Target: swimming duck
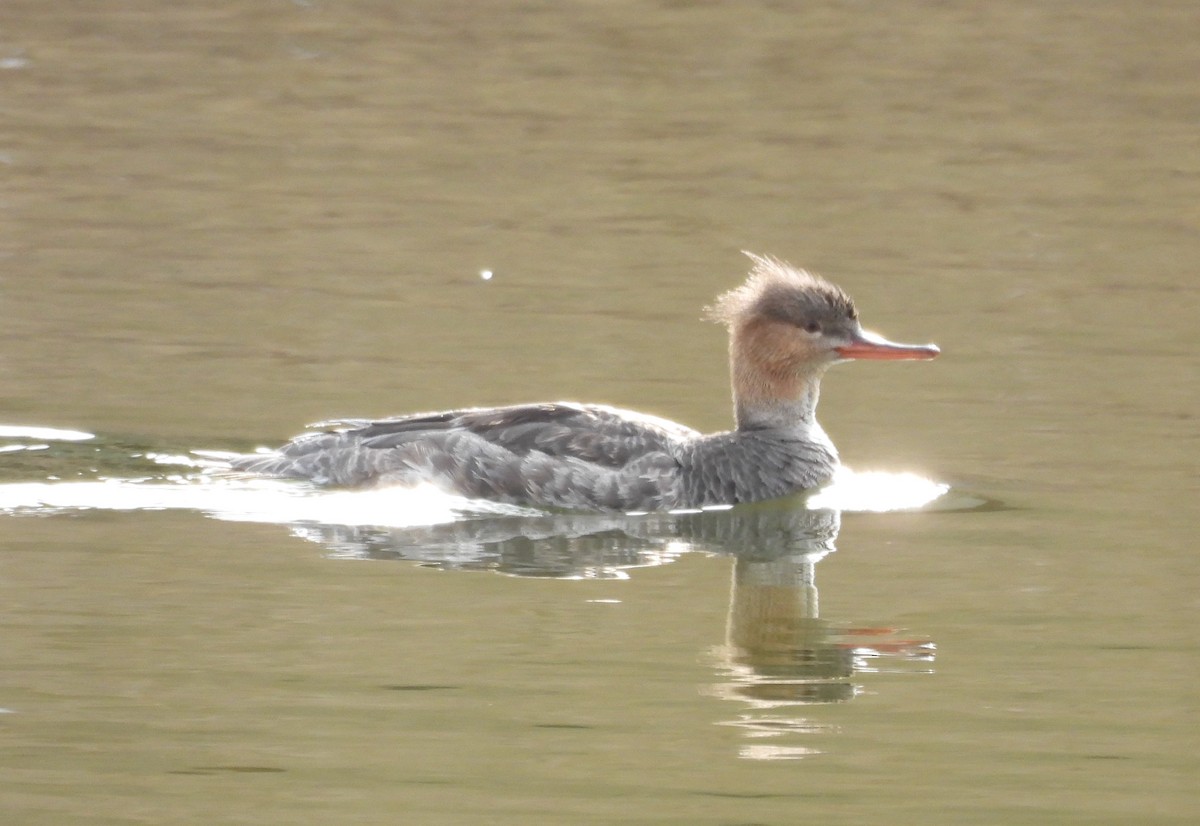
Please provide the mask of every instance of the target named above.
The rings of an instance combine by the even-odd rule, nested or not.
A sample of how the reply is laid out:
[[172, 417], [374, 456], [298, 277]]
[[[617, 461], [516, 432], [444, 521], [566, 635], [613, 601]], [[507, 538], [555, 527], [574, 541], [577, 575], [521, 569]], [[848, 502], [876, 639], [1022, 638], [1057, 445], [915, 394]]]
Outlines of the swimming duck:
[[382, 419], [346, 419], [321, 423], [274, 451], [232, 458], [233, 470], [266, 476], [305, 479], [322, 486], [356, 488], [431, 482], [454, 494], [520, 505], [600, 511], [655, 511], [755, 502], [816, 488], [827, 482], [838, 465], [838, 452], [815, 418], [821, 377], [832, 364], [850, 359], [925, 360], [938, 356], [937, 346], [898, 344], [863, 330], [851, 298], [839, 287], [775, 258], [747, 253], [754, 264], [745, 283], [717, 298], [704, 314], [728, 328], [735, 429], [708, 435], [659, 417], [603, 405], [554, 402], [412, 414]]

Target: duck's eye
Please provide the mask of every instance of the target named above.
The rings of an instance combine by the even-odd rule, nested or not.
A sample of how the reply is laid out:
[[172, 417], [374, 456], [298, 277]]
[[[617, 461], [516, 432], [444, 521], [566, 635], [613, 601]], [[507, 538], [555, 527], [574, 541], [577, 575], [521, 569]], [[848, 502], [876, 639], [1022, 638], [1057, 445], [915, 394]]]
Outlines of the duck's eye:
[[819, 322], [815, 321], [808, 321], [803, 325], [803, 329], [810, 334], [816, 334], [821, 332], [821, 326]]

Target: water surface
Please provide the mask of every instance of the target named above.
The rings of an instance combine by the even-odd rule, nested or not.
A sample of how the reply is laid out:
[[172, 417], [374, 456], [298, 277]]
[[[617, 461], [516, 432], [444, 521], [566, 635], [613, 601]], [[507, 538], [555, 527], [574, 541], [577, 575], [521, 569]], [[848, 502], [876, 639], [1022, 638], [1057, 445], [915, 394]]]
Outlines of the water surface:
[[[0, 437], [0, 485], [28, 486], [0, 522], [2, 810], [12, 823], [798, 823], [1192, 823], [1196, 809], [1196, 695], [1197, 305], [1200, 35], [1191, 3], [818, 4], [532, 3], [502, 10], [464, 3], [101, 4], [93, 8], [8, 0], [0, 12], [0, 425], [81, 430], [93, 440], [32, 433]], [[423, 534], [361, 519], [241, 520], [264, 500], [190, 501], [193, 470], [156, 459], [277, 443], [316, 419], [560, 398], [625, 405], [711, 430], [730, 423], [722, 331], [698, 321], [700, 307], [743, 276], [741, 249], [777, 254], [845, 285], [870, 326], [899, 340], [936, 340], [944, 355], [934, 363], [840, 365], [826, 378], [820, 416], [850, 467], [911, 474], [950, 485], [956, 507], [875, 513], [784, 504], [753, 510], [587, 525], [423, 503], [416, 509], [446, 517]], [[69, 484], [117, 487], [119, 508]]]

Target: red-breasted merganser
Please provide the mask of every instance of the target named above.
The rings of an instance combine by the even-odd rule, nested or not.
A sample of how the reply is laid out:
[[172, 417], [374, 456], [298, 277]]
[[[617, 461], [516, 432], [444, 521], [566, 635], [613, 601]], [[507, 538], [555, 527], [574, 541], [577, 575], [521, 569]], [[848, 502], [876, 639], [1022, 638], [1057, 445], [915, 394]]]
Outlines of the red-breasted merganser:
[[831, 283], [779, 260], [747, 253], [754, 263], [746, 283], [720, 296], [705, 316], [728, 327], [735, 430], [706, 435], [665, 419], [607, 406], [557, 402], [415, 414], [378, 420], [353, 419], [324, 422], [273, 452], [234, 458], [233, 469], [269, 476], [306, 479], [323, 486], [364, 487], [431, 482], [454, 494], [522, 505], [607, 511], [668, 510], [761, 501], [815, 488], [827, 482], [838, 465], [837, 450], [815, 419], [820, 380], [828, 366], [847, 359], [932, 359], [940, 352], [935, 345], [899, 345], [862, 329], [850, 296]]

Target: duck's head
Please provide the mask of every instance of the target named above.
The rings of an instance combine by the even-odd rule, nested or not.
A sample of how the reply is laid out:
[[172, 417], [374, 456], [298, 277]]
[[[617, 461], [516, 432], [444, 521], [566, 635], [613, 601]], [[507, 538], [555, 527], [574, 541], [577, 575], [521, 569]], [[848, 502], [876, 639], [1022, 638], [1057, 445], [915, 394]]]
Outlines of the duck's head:
[[863, 330], [853, 301], [842, 289], [815, 275], [776, 259], [746, 252], [755, 264], [743, 285], [720, 296], [705, 312], [710, 319], [727, 325], [735, 338], [749, 338], [756, 347], [746, 355], [776, 366], [802, 370], [807, 365], [821, 367], [841, 360], [860, 359], [893, 360], [928, 360], [936, 357], [940, 352], [936, 345], [911, 345], [892, 342], [876, 334]]
[[862, 328], [852, 299], [840, 288], [819, 277], [774, 258], [746, 253], [755, 263], [745, 283], [719, 297], [706, 311], [707, 317], [729, 327], [731, 364], [740, 420], [744, 412], [773, 407], [785, 399], [805, 399], [809, 416], [816, 401], [816, 381], [828, 366], [839, 361], [855, 359], [896, 360], [929, 360], [940, 353], [935, 345], [912, 345], [895, 343]]

